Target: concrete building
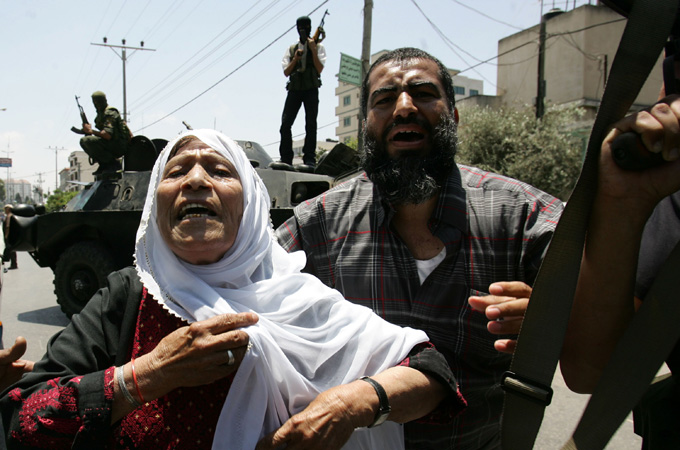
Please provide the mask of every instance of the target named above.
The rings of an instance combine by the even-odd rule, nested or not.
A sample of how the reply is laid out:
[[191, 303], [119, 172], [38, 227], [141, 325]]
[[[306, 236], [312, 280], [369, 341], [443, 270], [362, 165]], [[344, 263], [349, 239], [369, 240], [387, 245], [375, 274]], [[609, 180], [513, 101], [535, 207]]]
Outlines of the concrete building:
[[64, 168], [59, 171], [58, 175], [59, 179], [59, 185], [58, 189], [62, 191], [63, 192], [68, 190], [69, 170], [69, 168]]
[[6, 183], [6, 198], [9, 203], [26, 203], [33, 198], [32, 187], [29, 181], [22, 179], [10, 179]]
[[[584, 5], [567, 12], [551, 11], [552, 18], [545, 20], [546, 31], [544, 72], [545, 88], [545, 106], [560, 104], [573, 104], [587, 108], [586, 119], [592, 120], [604, 91], [604, 87], [626, 22], [623, 17], [603, 5]], [[514, 34], [499, 41], [498, 50], [497, 95], [501, 97], [503, 105], [512, 106], [536, 105], [538, 78], [538, 60], [540, 23], [532, 27]], [[660, 59], [634, 103], [632, 110], [638, 110], [656, 103], [662, 80]]]
[[[347, 83], [339, 80], [335, 92], [338, 102], [335, 111], [338, 121], [338, 125], [335, 131], [339, 141], [344, 143], [357, 138], [359, 127], [360, 97], [360, 87], [353, 84]], [[483, 95], [483, 81], [459, 75], [459, 70], [448, 69], [453, 79], [456, 101], [469, 97]], [[376, 53], [371, 56], [371, 61], [374, 61], [387, 51], [386, 49]]]
[[78, 183], [85, 182], [83, 183], [95, 182], [93, 173], [96, 169], [98, 165], [90, 165], [89, 162], [88, 155], [83, 151], [74, 151], [68, 156], [69, 164], [67, 179], [62, 189], [63, 191], [75, 191], [82, 190], [83, 186]]

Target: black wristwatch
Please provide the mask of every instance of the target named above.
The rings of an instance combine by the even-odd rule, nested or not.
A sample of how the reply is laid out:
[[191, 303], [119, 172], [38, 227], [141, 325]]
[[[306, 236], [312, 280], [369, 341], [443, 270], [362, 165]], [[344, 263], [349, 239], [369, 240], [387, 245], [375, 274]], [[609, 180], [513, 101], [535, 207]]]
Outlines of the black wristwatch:
[[367, 427], [370, 428], [380, 425], [386, 421], [391, 411], [391, 409], [387, 395], [384, 389], [378, 382], [367, 376], [364, 376], [359, 379], [367, 382], [372, 385], [376, 392], [378, 396], [379, 400], [379, 408], [377, 412], [374, 420], [372, 424]]

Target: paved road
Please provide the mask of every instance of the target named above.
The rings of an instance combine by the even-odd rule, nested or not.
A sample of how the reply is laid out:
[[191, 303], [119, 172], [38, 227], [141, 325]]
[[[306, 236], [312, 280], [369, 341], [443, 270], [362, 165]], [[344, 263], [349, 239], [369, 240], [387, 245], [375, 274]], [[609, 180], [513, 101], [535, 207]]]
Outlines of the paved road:
[[[8, 271], [5, 275], [0, 313], [4, 324], [4, 337], [5, 345], [11, 345], [15, 336], [20, 334], [26, 337], [28, 341], [27, 357], [36, 360], [41, 357], [49, 337], [67, 325], [68, 321], [57, 304], [53, 289], [53, 276], [51, 270], [39, 268], [26, 252], [19, 252], [18, 257], [19, 270]], [[553, 402], [547, 410], [542, 429], [539, 434], [535, 448], [540, 449], [559, 449], [571, 434], [589, 397], [571, 393], [566, 387], [559, 373], [553, 381], [554, 397]], [[641, 440], [632, 432], [632, 420], [629, 416], [607, 447], [610, 450], [636, 450], [641, 448]]]

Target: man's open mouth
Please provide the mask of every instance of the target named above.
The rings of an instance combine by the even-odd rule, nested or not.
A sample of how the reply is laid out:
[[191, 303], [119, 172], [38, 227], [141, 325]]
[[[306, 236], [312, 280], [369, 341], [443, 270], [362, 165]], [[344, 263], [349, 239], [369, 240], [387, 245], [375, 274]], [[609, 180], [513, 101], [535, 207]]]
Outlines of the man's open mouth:
[[393, 136], [392, 140], [399, 142], [414, 142], [420, 140], [424, 138], [424, 134], [414, 131], [400, 131]]
[[207, 207], [200, 204], [192, 203], [188, 204], [181, 208], [178, 217], [181, 220], [187, 218], [194, 218], [203, 217], [216, 216], [216, 213]]

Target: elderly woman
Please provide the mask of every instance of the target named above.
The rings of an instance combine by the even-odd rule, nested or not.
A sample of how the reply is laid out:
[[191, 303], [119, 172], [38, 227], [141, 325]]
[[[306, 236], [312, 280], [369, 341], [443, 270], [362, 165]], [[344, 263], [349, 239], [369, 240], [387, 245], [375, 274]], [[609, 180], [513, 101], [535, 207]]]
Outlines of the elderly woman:
[[449, 418], [465, 406], [443, 357], [428, 344], [424, 332], [392, 326], [367, 309], [352, 304], [311, 276], [300, 272], [305, 263], [304, 254], [288, 254], [274, 241], [268, 214], [269, 200], [265, 187], [236, 143], [214, 131], [197, 130], [170, 143], [159, 157], [154, 168], [136, 242], [135, 266], [110, 275], [108, 289], [101, 289], [69, 326], [50, 341], [45, 357], [35, 365], [35, 370], [9, 389], [0, 401], [9, 448], [190, 448], [269, 449], [280, 448], [396, 448], [403, 447], [399, 422], [417, 419], [436, 409]]

